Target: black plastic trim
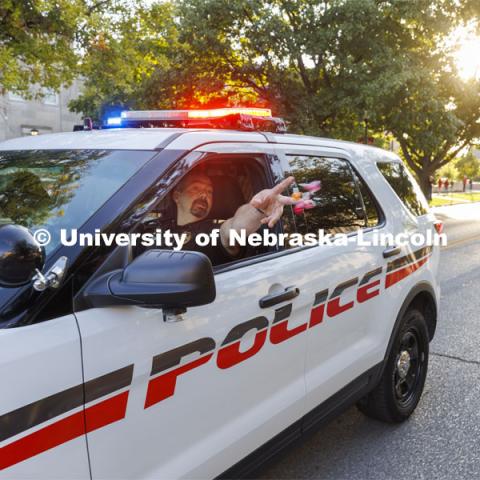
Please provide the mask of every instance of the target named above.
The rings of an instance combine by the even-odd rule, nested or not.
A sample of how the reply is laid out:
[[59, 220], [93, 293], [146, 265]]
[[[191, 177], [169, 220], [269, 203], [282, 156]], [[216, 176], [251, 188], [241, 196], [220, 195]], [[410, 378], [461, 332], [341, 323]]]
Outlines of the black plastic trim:
[[264, 309], [295, 298], [300, 294], [300, 290], [296, 287], [288, 287], [282, 292], [269, 295], [263, 297], [259, 300], [259, 304], [260, 308]]
[[359, 181], [363, 183], [363, 185], [367, 190], [375, 205], [378, 215], [378, 224], [369, 228], [376, 228], [381, 227], [386, 225], [386, 217], [382, 207], [377, 197], [363, 177], [349, 159], [345, 159], [348, 163], [351, 170], [354, 174], [353, 177], [359, 194], [363, 205], [365, 216], [366, 221], [368, 221], [368, 216], [365, 205], [364, 196], [361, 191], [361, 186], [359, 183]]

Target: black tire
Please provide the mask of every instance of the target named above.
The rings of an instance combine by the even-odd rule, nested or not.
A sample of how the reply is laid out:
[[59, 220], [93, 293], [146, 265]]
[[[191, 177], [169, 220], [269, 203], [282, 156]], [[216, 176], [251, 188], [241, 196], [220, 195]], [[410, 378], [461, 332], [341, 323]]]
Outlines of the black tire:
[[429, 342], [429, 336], [424, 314], [415, 308], [411, 308], [404, 314], [397, 334], [395, 338], [381, 378], [377, 386], [365, 397], [359, 401], [357, 405], [360, 411], [368, 416], [385, 422], [396, 423], [405, 421], [414, 411], [420, 399], [423, 390], [428, 368]]

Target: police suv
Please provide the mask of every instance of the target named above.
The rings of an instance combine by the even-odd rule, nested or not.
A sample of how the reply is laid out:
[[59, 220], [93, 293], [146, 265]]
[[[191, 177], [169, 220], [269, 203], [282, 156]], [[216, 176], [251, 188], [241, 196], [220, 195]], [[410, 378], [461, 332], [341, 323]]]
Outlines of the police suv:
[[[216, 111], [130, 111], [108, 122], [109, 128], [94, 130], [88, 120], [83, 131], [14, 139], [0, 145], [0, 478], [202, 478], [247, 476], [279, 450], [353, 403], [366, 415], [389, 422], [401, 422], [411, 415], [420, 400], [427, 372], [429, 344], [435, 333], [439, 290], [436, 279], [439, 247], [415, 243], [411, 236], [441, 230], [416, 183], [395, 154], [364, 145], [285, 133], [284, 123], [263, 109], [237, 109]], [[295, 176], [295, 188], [285, 194], [305, 198], [304, 207], [286, 206], [282, 218], [271, 230], [276, 233], [316, 234], [318, 230], [347, 236], [349, 242], [300, 245], [248, 245], [239, 258], [214, 265], [201, 253], [127, 244], [62, 241], [62, 231], [87, 239], [103, 233], [126, 234], [153, 232], [176, 214], [171, 191], [186, 174], [200, 165], [212, 181], [213, 201], [209, 219], [219, 226], [260, 190], [271, 188], [289, 175]], [[382, 234], [403, 234], [412, 240], [401, 245], [366, 242]]]

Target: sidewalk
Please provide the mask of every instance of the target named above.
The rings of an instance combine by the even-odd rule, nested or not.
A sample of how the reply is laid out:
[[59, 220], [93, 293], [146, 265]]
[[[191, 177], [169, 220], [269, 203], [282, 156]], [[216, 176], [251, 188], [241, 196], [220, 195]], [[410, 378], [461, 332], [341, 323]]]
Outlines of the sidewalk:
[[475, 220], [480, 221], [480, 201], [476, 202], [472, 202], [457, 204], [437, 206], [431, 207], [431, 210], [435, 213], [439, 213], [447, 217], [465, 220]]

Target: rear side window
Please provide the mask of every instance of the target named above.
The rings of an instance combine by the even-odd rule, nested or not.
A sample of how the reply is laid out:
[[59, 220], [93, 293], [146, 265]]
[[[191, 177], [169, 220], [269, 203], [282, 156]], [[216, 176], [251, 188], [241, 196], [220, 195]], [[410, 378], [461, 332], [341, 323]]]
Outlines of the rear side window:
[[378, 168], [398, 196], [413, 215], [420, 216], [428, 213], [429, 208], [428, 203], [416, 182], [401, 163], [391, 162], [382, 162], [377, 164]]
[[[302, 234], [311, 233], [318, 234], [318, 230], [322, 229], [329, 233], [348, 233], [366, 227], [368, 223], [365, 213], [365, 206], [360, 191], [359, 184], [355, 181], [354, 174], [348, 162], [342, 159], [310, 156], [287, 155], [289, 169], [285, 172], [286, 176], [293, 175], [297, 183], [289, 193], [300, 195], [307, 200], [300, 205], [295, 205], [288, 215], [284, 215], [284, 223], [287, 231], [296, 231]], [[378, 223], [378, 214], [371, 212], [371, 223]]]

